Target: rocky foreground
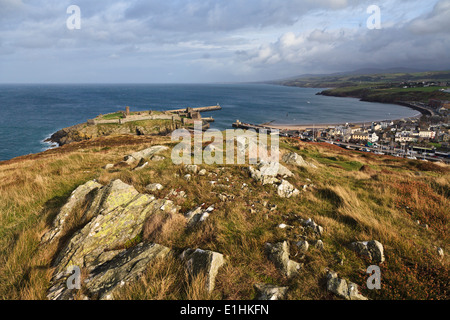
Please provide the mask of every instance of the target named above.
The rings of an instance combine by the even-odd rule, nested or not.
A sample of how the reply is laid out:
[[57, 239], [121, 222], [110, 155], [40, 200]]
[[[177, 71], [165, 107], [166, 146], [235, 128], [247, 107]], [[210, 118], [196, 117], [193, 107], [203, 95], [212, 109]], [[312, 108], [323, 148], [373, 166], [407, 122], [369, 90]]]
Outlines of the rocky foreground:
[[[280, 139], [280, 164], [269, 161], [240, 165], [174, 165], [170, 156], [175, 144], [165, 137], [125, 135], [96, 138], [5, 162], [0, 164], [0, 262], [0, 295], [6, 299], [52, 299], [57, 300], [102, 299], [198, 300], [205, 299], [245, 300], [252, 299], [288, 300], [331, 299], [359, 300], [394, 299], [447, 299], [448, 281], [448, 211], [449, 170], [447, 166], [349, 151], [331, 145], [299, 142], [293, 139]], [[369, 289], [369, 271], [381, 274], [380, 289]]]
[[[205, 222], [214, 211], [214, 205], [207, 208], [200, 206], [183, 214], [171, 197], [186, 197], [182, 192], [174, 190], [168, 191], [166, 198], [156, 198], [151, 192], [164, 190], [162, 184], [154, 183], [146, 187], [147, 193], [140, 193], [132, 186], [118, 179], [104, 186], [95, 181], [89, 181], [75, 189], [54, 220], [52, 227], [42, 238], [43, 246], [61, 240], [63, 245], [54, 262], [54, 272], [47, 298], [54, 300], [73, 300], [77, 291], [68, 288], [68, 278], [72, 275], [69, 267], [76, 266], [84, 271], [82, 299], [113, 299], [116, 291], [141, 277], [150, 263], [156, 259], [164, 259], [171, 255], [176, 255], [175, 251], [163, 245], [141, 241], [145, 222], [152, 217], [160, 215], [182, 215], [186, 221], [186, 228], [193, 228]], [[221, 267], [230, 262], [222, 253], [196, 248], [185, 248], [177, 258], [191, 276], [206, 274], [205, 288], [209, 293], [214, 290], [216, 277]], [[248, 166], [248, 174], [261, 185], [272, 185], [276, 190], [279, 197], [292, 201], [314, 185], [305, 185], [301, 192], [286, 179], [295, 178], [295, 174], [282, 164], [261, 161], [256, 167]], [[282, 275], [288, 278], [294, 277], [301, 273], [305, 264], [291, 259], [289, 241], [265, 244], [265, 250], [268, 261], [272, 262]], [[112, 169], [116, 166], [130, 165], [135, 170], [141, 170], [151, 162], [165, 160], [157, 154], [169, 150], [164, 146], [155, 146], [126, 156], [121, 163], [107, 165], [105, 169]], [[300, 219], [299, 222], [305, 235], [304, 239], [294, 244], [299, 252], [306, 253], [311, 246], [319, 250], [324, 250], [324, 244], [321, 238], [324, 233], [324, 228], [313, 221]], [[357, 285], [340, 278], [332, 271], [328, 271], [326, 289], [341, 298], [351, 300], [368, 300], [359, 293]], [[351, 248], [375, 263], [383, 263], [385, 259], [383, 245], [377, 241], [349, 243]], [[282, 287], [267, 283], [257, 283], [255, 287], [258, 299], [284, 299], [290, 287]], [[286, 153], [283, 157], [283, 162], [294, 167], [306, 167], [317, 169], [316, 165], [307, 162], [296, 153]], [[184, 166], [185, 173], [184, 179], [189, 180], [196, 176], [206, 176], [209, 172], [194, 165]], [[84, 226], [72, 234], [70, 232], [75, 216], [78, 225]], [[223, 201], [231, 201], [224, 192], [218, 196]], [[285, 229], [291, 227], [282, 223], [278, 228]], [[212, 181], [211, 185], [217, 187], [216, 182]]]

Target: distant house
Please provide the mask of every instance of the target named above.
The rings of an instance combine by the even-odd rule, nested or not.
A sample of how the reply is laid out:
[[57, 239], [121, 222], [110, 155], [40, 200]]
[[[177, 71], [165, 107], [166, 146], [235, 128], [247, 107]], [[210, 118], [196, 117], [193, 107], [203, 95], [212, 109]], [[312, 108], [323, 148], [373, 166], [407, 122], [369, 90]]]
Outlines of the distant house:
[[436, 132], [434, 131], [420, 131], [419, 133], [419, 137], [421, 138], [430, 139], [434, 139], [436, 136]]
[[369, 141], [369, 135], [368, 133], [364, 133], [360, 131], [355, 131], [351, 136], [351, 140], [358, 141]]
[[369, 142], [375, 143], [379, 141], [380, 139], [380, 138], [376, 133], [373, 133], [369, 134]]
[[379, 131], [383, 129], [383, 126], [382, 125], [377, 123], [373, 123], [372, 126], [372, 130], [377, 131]]

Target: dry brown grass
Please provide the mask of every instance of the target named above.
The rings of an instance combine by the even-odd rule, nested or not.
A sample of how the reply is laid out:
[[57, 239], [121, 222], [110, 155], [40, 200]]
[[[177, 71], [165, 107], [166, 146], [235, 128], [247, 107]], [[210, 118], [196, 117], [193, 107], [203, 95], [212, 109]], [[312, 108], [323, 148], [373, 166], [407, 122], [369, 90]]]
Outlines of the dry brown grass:
[[175, 214], [162, 212], [154, 214], [147, 219], [144, 225], [143, 232], [143, 236], [144, 240], [149, 242], [156, 243], [170, 247], [172, 247], [176, 244], [176, 240], [181, 237], [182, 237], [186, 228], [186, 218], [180, 214]]
[[[81, 184], [98, 177], [104, 170], [100, 169], [106, 164], [119, 162], [128, 153], [150, 146], [149, 142], [166, 141], [161, 138], [159, 140], [128, 137], [126, 139], [118, 138], [101, 139], [90, 143], [86, 142], [47, 151], [39, 154], [22, 157], [0, 163], [0, 199], [4, 200], [0, 202], [0, 297], [7, 299], [44, 299], [51, 273], [50, 264], [58, 247], [42, 249], [40, 245], [40, 238], [50, 226], [51, 222], [72, 191]], [[77, 217], [72, 217], [73, 227], [79, 223]]]
[[172, 255], [170, 255], [163, 259], [157, 259], [150, 263], [143, 277], [142, 277], [137, 281], [129, 284], [119, 290], [114, 294], [114, 298], [120, 300], [174, 300], [179, 299], [183, 293], [183, 284], [186, 280], [186, 277], [178, 259]]
[[[72, 191], [79, 185], [94, 178], [104, 185], [115, 179], [120, 179], [144, 193], [146, 184], [158, 182], [165, 186], [165, 190], [154, 193], [156, 197], [165, 197], [171, 189], [186, 191], [187, 198], [172, 199], [182, 208], [179, 214], [156, 214], [147, 219], [143, 233], [143, 239], [171, 247], [175, 256], [151, 263], [142, 279], [123, 288], [117, 297], [121, 299], [250, 299], [254, 297], [254, 284], [262, 282], [290, 286], [289, 299], [334, 299], [324, 290], [323, 277], [325, 267], [330, 267], [351, 280], [363, 282], [357, 275], [369, 263], [347, 249], [351, 241], [376, 239], [384, 244], [390, 269], [385, 271], [388, 284], [393, 285], [404, 278], [395, 276], [412, 263], [417, 263], [413, 289], [428, 290], [429, 296], [441, 298], [445, 295], [441, 287], [432, 285], [433, 273], [440, 282], [448, 270], [448, 258], [441, 262], [432, 257], [433, 245], [448, 246], [449, 173], [440, 167], [428, 166], [422, 170], [406, 161], [384, 157], [378, 158], [348, 151], [327, 145], [290, 142], [288, 147], [305, 155], [306, 160], [321, 164], [319, 170], [305, 170], [291, 168], [298, 176], [290, 182], [299, 187], [309, 178], [317, 186], [294, 200], [279, 199], [273, 186], [261, 187], [252, 180], [244, 167], [229, 166], [226, 170], [219, 170], [217, 166], [204, 166], [208, 172], [214, 172], [218, 176], [202, 177], [194, 176], [192, 182], [184, 181], [182, 166], [172, 166], [170, 159], [154, 164], [142, 171], [134, 171], [129, 167], [116, 168], [108, 171], [101, 169], [106, 163], [118, 163], [126, 154], [168, 141], [163, 138], [126, 137], [122, 138], [101, 139], [71, 145], [38, 155], [24, 157], [0, 164], [0, 256], [0, 296], [5, 299], [44, 299], [52, 273], [51, 263], [58, 250], [58, 244], [41, 248], [40, 239]], [[264, 253], [264, 243], [287, 240], [294, 244], [301, 232], [295, 216], [313, 219], [325, 228], [323, 253], [312, 248], [302, 260], [292, 246], [292, 258], [306, 264], [300, 276], [290, 280], [283, 277]], [[177, 255], [186, 248], [199, 248], [223, 253], [229, 262], [220, 269], [216, 282], [216, 289], [211, 295], [205, 291], [205, 275], [189, 277]], [[203, 203], [207, 206], [215, 204], [215, 209], [206, 222], [192, 229], [186, 229], [183, 214]], [[418, 295], [411, 291], [389, 291], [377, 298], [413, 298]], [[65, 232], [70, 233], [81, 225], [82, 207], [71, 219]], [[219, 193], [234, 195], [234, 200], [222, 203], [218, 198]], [[212, 180], [231, 186], [223, 190], [212, 188], [210, 184]], [[278, 205], [278, 210], [272, 211], [262, 205], [263, 200]], [[337, 263], [336, 255], [342, 253], [347, 257], [343, 267]], [[415, 222], [416, 218], [430, 225], [430, 230], [421, 229]], [[276, 227], [281, 223], [293, 224], [294, 230], [282, 230]], [[427, 250], [430, 254], [420, 255]]]

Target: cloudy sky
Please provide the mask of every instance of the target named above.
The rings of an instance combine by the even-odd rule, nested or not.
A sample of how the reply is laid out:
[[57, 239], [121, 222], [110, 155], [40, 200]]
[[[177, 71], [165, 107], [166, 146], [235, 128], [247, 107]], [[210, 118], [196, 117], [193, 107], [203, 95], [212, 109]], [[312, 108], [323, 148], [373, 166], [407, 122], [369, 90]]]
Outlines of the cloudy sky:
[[[0, 83], [164, 83], [257, 81], [283, 78], [306, 73], [327, 73], [367, 68], [412, 67], [421, 69], [438, 70], [450, 69], [450, 0], [212, 0], [0, 0]], [[70, 16], [66, 9], [71, 5], [77, 5], [81, 10], [81, 30], [68, 30], [66, 22]], [[367, 21], [371, 15], [366, 11], [370, 5], [377, 5], [381, 10], [381, 29], [368, 29]]]

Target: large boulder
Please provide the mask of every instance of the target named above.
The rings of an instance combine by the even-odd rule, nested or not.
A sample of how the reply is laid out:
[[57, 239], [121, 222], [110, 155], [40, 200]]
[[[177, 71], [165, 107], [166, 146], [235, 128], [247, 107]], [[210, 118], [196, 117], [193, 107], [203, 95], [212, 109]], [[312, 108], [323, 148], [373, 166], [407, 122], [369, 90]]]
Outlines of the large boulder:
[[364, 242], [353, 242], [350, 246], [350, 248], [359, 254], [366, 257], [370, 260], [376, 263], [381, 263], [385, 261], [384, 250], [383, 246], [380, 242], [373, 240], [372, 241]]
[[126, 184], [119, 180], [115, 180], [108, 185], [97, 190], [93, 200], [87, 203], [87, 207], [81, 219], [84, 226], [71, 237], [59, 253], [54, 263], [55, 273], [51, 283], [52, 287], [49, 295], [49, 299], [58, 299], [66, 296], [66, 292], [59, 292], [65, 285], [67, 267], [76, 266], [87, 272], [91, 272], [99, 266], [113, 259], [135, 240], [142, 231], [145, 220], [150, 216], [162, 211], [174, 213], [179, 209], [171, 201], [156, 199], [153, 195], [140, 194], [131, 186]]
[[206, 290], [209, 292], [213, 292], [215, 285], [215, 280], [219, 269], [224, 265], [225, 261], [224, 256], [221, 254], [216, 252], [198, 249], [187, 249], [182, 253], [181, 258], [185, 263], [187, 269], [190, 275], [194, 277], [202, 273], [206, 274]]
[[297, 275], [302, 266], [302, 264], [296, 262], [290, 259], [290, 252], [289, 243], [286, 241], [281, 242], [274, 244], [266, 243], [266, 252], [268, 257], [283, 274], [289, 278]]

